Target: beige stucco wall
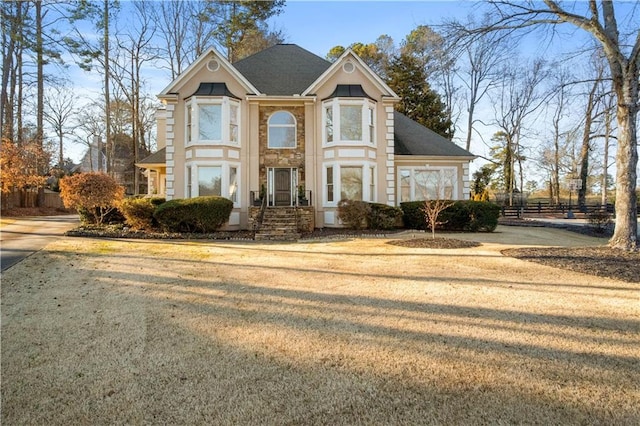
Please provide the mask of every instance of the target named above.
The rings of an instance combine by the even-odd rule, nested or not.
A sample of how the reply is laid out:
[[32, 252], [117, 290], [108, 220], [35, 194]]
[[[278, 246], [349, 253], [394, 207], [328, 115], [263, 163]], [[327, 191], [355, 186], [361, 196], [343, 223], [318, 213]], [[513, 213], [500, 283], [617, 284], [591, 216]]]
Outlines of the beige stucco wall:
[[[346, 57], [336, 68], [334, 73], [324, 80], [316, 92], [317, 100], [314, 110], [315, 140], [314, 160], [316, 167], [315, 173], [316, 193], [316, 226], [339, 226], [336, 207], [323, 204], [323, 178], [324, 166], [327, 162], [346, 163], [366, 162], [376, 164], [375, 183], [376, 192], [374, 201], [395, 206], [395, 183], [393, 163], [393, 107], [395, 102], [368, 74], [355, 59]], [[333, 143], [329, 146], [323, 146], [323, 100], [329, 97], [339, 84], [346, 85], [361, 85], [366, 94], [372, 98], [375, 104], [375, 145], [364, 144], [358, 145]], [[350, 73], [346, 72], [342, 66], [346, 62], [350, 62], [355, 66], [355, 70]]]
[[[324, 172], [326, 163], [375, 165], [375, 202], [398, 205], [397, 170], [403, 166], [423, 166], [427, 162], [433, 166], [456, 167], [459, 180], [456, 191], [458, 199], [467, 199], [469, 193], [468, 160], [457, 162], [448, 160], [417, 158], [409, 156], [394, 158], [393, 106], [398, 99], [389, 95], [383, 83], [371, 77], [356, 58], [348, 56], [333, 67], [334, 72], [325, 74], [309, 96], [277, 97], [248, 95], [247, 86], [234, 74], [221, 67], [213, 73], [206, 65], [209, 58], [200, 62], [199, 69], [190, 69], [188, 78], [177, 79], [169, 94], [164, 94], [165, 112], [159, 127], [159, 143], [165, 143], [167, 150], [167, 198], [185, 198], [185, 166], [202, 162], [226, 162], [240, 165], [239, 207], [234, 209], [234, 224], [230, 229], [248, 227], [251, 191], [259, 192], [262, 185], [266, 183], [267, 167], [294, 167], [299, 169], [299, 184], [312, 193], [311, 204], [316, 210], [315, 223], [316, 227], [339, 226], [336, 203], [324, 203]], [[185, 145], [186, 131], [186, 102], [202, 82], [224, 82], [232, 93], [240, 98], [239, 146], [211, 146]], [[375, 144], [339, 143], [323, 146], [323, 101], [331, 95], [339, 84], [361, 85], [363, 89], [372, 99], [375, 106]], [[297, 149], [269, 149], [267, 145], [268, 117], [278, 110], [290, 111], [295, 117], [297, 125]], [[355, 69], [350, 74], [341, 67], [346, 62], [351, 62]]]

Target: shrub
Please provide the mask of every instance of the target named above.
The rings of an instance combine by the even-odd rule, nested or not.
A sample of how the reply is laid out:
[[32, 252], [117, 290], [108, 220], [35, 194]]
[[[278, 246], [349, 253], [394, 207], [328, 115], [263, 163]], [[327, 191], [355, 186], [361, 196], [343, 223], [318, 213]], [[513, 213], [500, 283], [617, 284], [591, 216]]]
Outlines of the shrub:
[[157, 224], [153, 216], [154, 212], [158, 206], [165, 202], [165, 198], [126, 198], [118, 206], [124, 217], [128, 225], [135, 229], [153, 229]]
[[[440, 213], [437, 221], [441, 223], [437, 229], [441, 230], [450, 231], [489, 232], [494, 231], [497, 226], [500, 212], [500, 207], [492, 202], [474, 201], [457, 201]], [[423, 230], [427, 229], [424, 208], [424, 201], [413, 201], [409, 202], [401, 203], [405, 228]]]
[[370, 204], [362, 201], [350, 200], [341, 200], [338, 204], [338, 218], [349, 228], [358, 230], [361, 229], [366, 229], [368, 225], [368, 219], [371, 213], [371, 208]]
[[158, 206], [153, 215], [163, 230], [170, 232], [214, 232], [228, 221], [233, 207], [233, 202], [225, 198], [214, 196], [207, 196], [188, 199], [178, 199], [168, 201]]
[[370, 213], [367, 222], [368, 228], [371, 229], [387, 230], [401, 227], [402, 223], [402, 216], [403, 212], [400, 208], [379, 203], [369, 203]]
[[485, 201], [467, 201], [465, 203], [467, 207], [469, 218], [468, 226], [464, 229], [471, 232], [493, 232], [496, 228], [498, 224], [498, 219], [500, 215], [500, 206], [491, 202]]
[[114, 178], [104, 173], [83, 173], [66, 177], [60, 180], [60, 195], [66, 208], [75, 208], [79, 212], [81, 220], [85, 223], [89, 223], [102, 224], [108, 222], [108, 215], [113, 213], [117, 204], [124, 198], [124, 188], [117, 183]]
[[590, 227], [594, 232], [600, 234], [604, 234], [612, 228], [613, 222], [610, 214], [603, 210], [595, 210], [587, 215], [587, 219]]
[[439, 223], [436, 229], [448, 231], [463, 231], [468, 225], [470, 221], [469, 213], [466, 207], [466, 202], [462, 201], [456, 201], [454, 202], [450, 201], [448, 207], [439, 215], [438, 220]]
[[424, 205], [424, 201], [412, 201], [410, 202], [405, 202], [401, 203], [400, 207], [403, 212], [403, 220], [405, 228], [410, 229], [423, 230], [427, 230], [427, 225], [425, 219], [423, 208]]

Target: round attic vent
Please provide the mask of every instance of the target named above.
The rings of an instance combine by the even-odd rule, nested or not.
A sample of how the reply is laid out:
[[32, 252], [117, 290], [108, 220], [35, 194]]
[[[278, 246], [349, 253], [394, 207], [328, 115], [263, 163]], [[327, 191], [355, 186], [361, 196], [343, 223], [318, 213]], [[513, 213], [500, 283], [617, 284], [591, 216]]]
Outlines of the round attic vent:
[[351, 62], [346, 62], [343, 66], [343, 68], [344, 72], [349, 73], [355, 72], [354, 71], [355, 69], [355, 65]]
[[212, 59], [207, 62], [207, 69], [212, 72], [214, 72], [218, 70], [220, 68], [220, 64], [216, 59]]

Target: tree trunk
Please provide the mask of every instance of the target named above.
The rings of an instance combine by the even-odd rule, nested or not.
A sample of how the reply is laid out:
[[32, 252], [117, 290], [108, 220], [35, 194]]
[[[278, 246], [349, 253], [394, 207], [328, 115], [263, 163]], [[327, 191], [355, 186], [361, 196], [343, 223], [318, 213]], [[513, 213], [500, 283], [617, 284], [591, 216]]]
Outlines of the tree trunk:
[[472, 97], [470, 102], [468, 110], [467, 127], [468, 125], [467, 130], [466, 142], [465, 147], [467, 151], [470, 151], [473, 128], [473, 117], [475, 106], [473, 102], [473, 98]]
[[[13, 5], [5, 2], [2, 6], [2, 14], [1, 18], [6, 22], [2, 27], [2, 54], [3, 58], [2, 67], [2, 79], [0, 93], [0, 131], [3, 138], [11, 139], [13, 135], [13, 128], [12, 124], [13, 108], [9, 101], [9, 85], [10, 77], [14, 68], [13, 63], [14, 55], [15, 39], [12, 35], [15, 25], [10, 15]], [[11, 23], [8, 26], [7, 21]]]
[[638, 154], [636, 145], [637, 137], [638, 89], [637, 76], [635, 81], [630, 78], [625, 79], [622, 90], [618, 92], [618, 96], [623, 95], [623, 99], [618, 99], [617, 117], [618, 127], [618, 144], [616, 160], [617, 171], [616, 176], [616, 198], [615, 202], [616, 222], [614, 233], [608, 244], [613, 248], [628, 250], [634, 250], [638, 249], [637, 198], [636, 191]]
[[609, 143], [611, 128], [611, 113], [608, 107], [605, 113], [605, 131], [604, 146], [603, 163], [603, 167], [601, 199], [601, 203], [603, 206], [607, 204], [608, 182], [608, 169]]
[[111, 158], [113, 151], [111, 133], [111, 114], [109, 77], [110, 79], [109, 48], [109, 7], [108, 0], [104, 0], [104, 35], [104, 68], [105, 112], [105, 135], [106, 157], [107, 161], [106, 168], [106, 172], [112, 176]]
[[[44, 68], [43, 45], [42, 23], [43, 19], [42, 14], [42, 1], [35, 1], [36, 23], [36, 44], [37, 70], [37, 94], [36, 117], [36, 141], [39, 149], [38, 153], [43, 153], [44, 137]], [[45, 203], [44, 187], [38, 187], [36, 206], [43, 207]], [[43, 161], [38, 161], [38, 167], [36, 171], [37, 175], [44, 175], [47, 171], [48, 165]]]

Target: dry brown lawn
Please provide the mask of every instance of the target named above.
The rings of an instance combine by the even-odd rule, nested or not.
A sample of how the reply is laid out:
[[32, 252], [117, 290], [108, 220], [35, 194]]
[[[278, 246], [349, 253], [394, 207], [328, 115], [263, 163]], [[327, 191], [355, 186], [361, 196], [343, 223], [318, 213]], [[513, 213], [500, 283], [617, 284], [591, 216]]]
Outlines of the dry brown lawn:
[[390, 244], [388, 239], [352, 239], [279, 244], [190, 241], [133, 241], [63, 238], [2, 274], [2, 424], [210, 424], [214, 425], [295, 424], [640, 424], [640, 285], [568, 271], [504, 256], [500, 251], [520, 246], [579, 246], [603, 244], [601, 240], [550, 229], [519, 230], [499, 227], [497, 233], [455, 236], [484, 243], [477, 248], [449, 249], [408, 248]]

